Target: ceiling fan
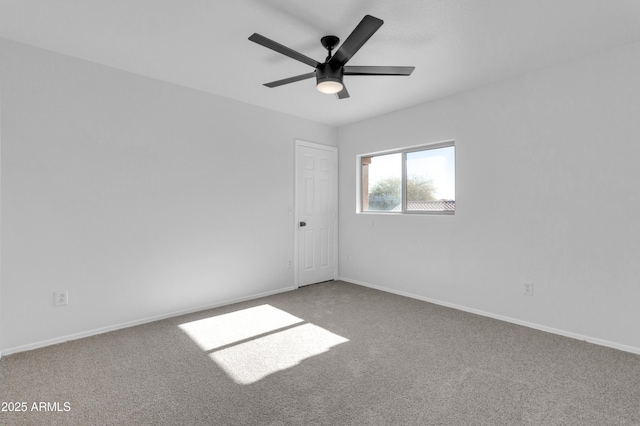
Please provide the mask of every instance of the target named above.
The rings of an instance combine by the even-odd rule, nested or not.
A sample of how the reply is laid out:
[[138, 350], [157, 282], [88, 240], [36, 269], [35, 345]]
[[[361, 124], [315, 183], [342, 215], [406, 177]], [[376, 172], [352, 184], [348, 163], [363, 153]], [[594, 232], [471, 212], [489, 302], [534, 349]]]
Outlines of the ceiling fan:
[[305, 55], [291, 49], [257, 33], [250, 36], [249, 40], [313, 67], [314, 71], [308, 73], [263, 84], [271, 88], [315, 77], [317, 81], [317, 88], [320, 92], [328, 94], [336, 94], [339, 99], [349, 98], [349, 94], [343, 81], [343, 76], [348, 75], [409, 76], [416, 67], [410, 66], [351, 66], [345, 65], [352, 57], [382, 25], [383, 21], [367, 14], [332, 56], [332, 52], [340, 41], [338, 37], [331, 35], [321, 37], [321, 44], [328, 50], [328, 55], [323, 64]]

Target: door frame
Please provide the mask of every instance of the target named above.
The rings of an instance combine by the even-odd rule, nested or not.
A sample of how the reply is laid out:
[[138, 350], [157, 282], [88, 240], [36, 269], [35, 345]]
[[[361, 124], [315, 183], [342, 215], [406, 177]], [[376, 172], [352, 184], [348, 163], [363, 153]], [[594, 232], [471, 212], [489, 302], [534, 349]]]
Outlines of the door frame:
[[294, 253], [293, 257], [294, 275], [294, 287], [299, 288], [299, 229], [299, 223], [298, 192], [299, 188], [298, 181], [298, 157], [299, 147], [305, 147], [322, 150], [329, 151], [333, 153], [335, 163], [334, 172], [333, 196], [334, 206], [334, 231], [333, 246], [334, 258], [333, 279], [335, 280], [338, 275], [338, 180], [338, 148], [334, 146], [326, 145], [295, 139], [294, 142], [294, 220], [293, 224], [294, 230]]

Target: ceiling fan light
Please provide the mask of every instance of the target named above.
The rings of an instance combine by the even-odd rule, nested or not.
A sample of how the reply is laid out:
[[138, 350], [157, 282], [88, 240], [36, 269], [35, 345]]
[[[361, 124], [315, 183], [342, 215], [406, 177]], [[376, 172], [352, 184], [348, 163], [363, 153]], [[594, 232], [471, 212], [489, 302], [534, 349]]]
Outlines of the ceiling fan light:
[[335, 78], [327, 78], [317, 82], [317, 90], [325, 94], [334, 94], [340, 92], [344, 87], [342, 83], [339, 79]]

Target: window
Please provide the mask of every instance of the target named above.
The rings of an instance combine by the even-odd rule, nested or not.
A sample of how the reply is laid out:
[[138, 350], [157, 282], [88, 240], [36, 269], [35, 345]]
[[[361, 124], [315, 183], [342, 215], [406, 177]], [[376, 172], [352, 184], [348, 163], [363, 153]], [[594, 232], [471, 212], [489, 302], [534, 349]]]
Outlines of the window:
[[359, 157], [361, 172], [360, 199], [362, 212], [424, 213], [451, 214], [455, 213], [455, 147], [453, 141], [431, 145], [409, 148], [389, 153], [371, 154]]

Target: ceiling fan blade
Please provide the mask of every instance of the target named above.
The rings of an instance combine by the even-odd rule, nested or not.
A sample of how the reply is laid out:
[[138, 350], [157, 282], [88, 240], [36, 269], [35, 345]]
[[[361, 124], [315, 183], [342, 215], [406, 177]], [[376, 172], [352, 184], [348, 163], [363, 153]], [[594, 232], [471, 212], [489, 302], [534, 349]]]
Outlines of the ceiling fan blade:
[[413, 71], [416, 68], [412, 66], [344, 66], [344, 75], [378, 75], [401, 76], [409, 76]]
[[335, 95], [339, 98], [337, 99], [342, 99], [349, 98], [350, 96], [345, 85], [343, 83], [343, 89]]
[[274, 41], [259, 34], [255, 33], [249, 37], [249, 40], [275, 51], [291, 58], [299, 61], [311, 66], [315, 68], [321, 65], [317, 61]]
[[351, 58], [364, 44], [380, 27], [383, 23], [383, 21], [367, 14], [342, 44], [338, 50], [330, 60], [329, 63], [333, 66], [344, 66]]
[[276, 81], [270, 82], [271, 83], [266, 83], [263, 85], [272, 88], [291, 83], [302, 80], [311, 78], [316, 76], [316, 75], [315, 71], [308, 73]]

